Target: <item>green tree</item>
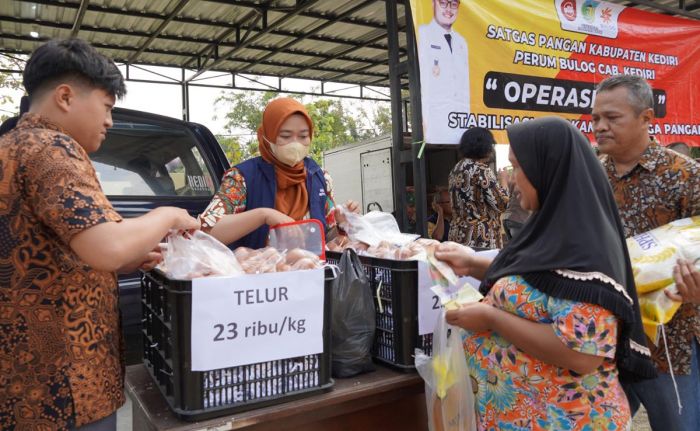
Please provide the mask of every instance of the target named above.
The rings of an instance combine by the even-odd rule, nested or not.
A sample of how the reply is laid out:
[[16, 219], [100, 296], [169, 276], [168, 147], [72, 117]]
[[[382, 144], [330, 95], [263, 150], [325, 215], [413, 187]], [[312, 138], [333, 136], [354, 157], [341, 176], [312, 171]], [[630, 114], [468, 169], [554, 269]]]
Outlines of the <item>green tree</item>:
[[[279, 95], [274, 92], [248, 91], [224, 92], [216, 99], [215, 104], [220, 105], [224, 105], [228, 111], [224, 116], [226, 120], [226, 126], [230, 133], [238, 129], [242, 129], [248, 131], [254, 135], [262, 121], [262, 112], [267, 103]], [[253, 137], [252, 140], [258, 139]]]
[[[321, 164], [323, 152], [342, 145], [355, 143], [391, 131], [391, 117], [388, 104], [378, 104], [370, 108], [361, 106], [356, 109], [357, 113], [353, 115], [344, 100], [336, 98], [315, 98], [305, 105], [314, 124], [314, 136], [310, 156]], [[283, 96], [295, 98], [302, 101], [302, 97], [298, 95], [288, 95], [271, 92], [229, 92], [223, 93], [216, 101], [216, 105], [223, 105], [227, 111], [225, 115], [227, 130], [231, 132], [243, 130], [249, 133], [251, 137], [236, 141], [240, 150], [230, 146], [231, 142], [225, 139], [224, 148], [232, 148], [227, 153], [228, 158], [238, 161], [257, 155], [257, 140], [256, 133], [262, 119], [262, 112], [269, 101], [275, 98]]]
[[374, 102], [371, 107], [360, 106], [358, 109], [358, 118], [362, 118], [361, 123], [363, 127], [360, 132], [361, 140], [369, 139], [377, 136], [391, 132], [392, 119], [390, 106], [388, 102]]
[[361, 139], [359, 127], [356, 119], [346, 113], [345, 108], [340, 100], [336, 99], [320, 99], [305, 105], [314, 124], [314, 138], [310, 153], [311, 157], [319, 163], [322, 163], [323, 152], [344, 144], [349, 144], [357, 142]]
[[231, 165], [235, 165], [245, 160], [259, 155], [258, 150], [257, 142], [253, 143], [242, 143], [238, 136], [232, 136], [218, 135], [217, 139]]
[[[0, 72], [0, 106], [4, 106], [0, 112], [0, 121], [3, 121], [10, 117], [17, 115], [19, 112], [19, 102], [13, 98], [12, 93], [22, 90], [21, 76], [16, 73]], [[0, 57], [0, 69], [7, 70], [22, 70], [24, 66], [24, 61], [20, 58], [2, 54]]]

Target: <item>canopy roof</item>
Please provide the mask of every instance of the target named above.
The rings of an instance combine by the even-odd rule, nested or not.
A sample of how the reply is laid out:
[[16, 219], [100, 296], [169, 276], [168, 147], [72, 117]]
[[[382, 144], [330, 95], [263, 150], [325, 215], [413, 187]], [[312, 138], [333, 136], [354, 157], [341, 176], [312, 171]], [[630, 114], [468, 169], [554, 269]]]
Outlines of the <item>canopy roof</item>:
[[[0, 2], [0, 53], [29, 53], [44, 41], [51, 38], [76, 36], [86, 39], [108, 56], [121, 63], [179, 67], [191, 71], [184, 80], [193, 82], [207, 71], [303, 79], [385, 87], [389, 85], [389, 78], [386, 11], [384, 0], [117, 0], [8, 0]], [[700, 0], [637, 0], [633, 2], [614, 0], [614, 2], [647, 10], [700, 19]], [[399, 46], [406, 46], [404, 0], [399, 0]], [[400, 59], [405, 61], [406, 51], [401, 47]]]

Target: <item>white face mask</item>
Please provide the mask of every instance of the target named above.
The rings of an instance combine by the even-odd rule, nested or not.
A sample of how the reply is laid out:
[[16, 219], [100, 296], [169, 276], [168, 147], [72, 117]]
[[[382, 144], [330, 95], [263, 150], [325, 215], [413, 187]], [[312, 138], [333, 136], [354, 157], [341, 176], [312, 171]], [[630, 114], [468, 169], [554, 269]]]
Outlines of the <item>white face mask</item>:
[[281, 146], [273, 143], [266, 139], [270, 146], [272, 152], [279, 161], [289, 166], [294, 166], [303, 160], [309, 153], [309, 146], [301, 143], [297, 141], [293, 141], [285, 145]]

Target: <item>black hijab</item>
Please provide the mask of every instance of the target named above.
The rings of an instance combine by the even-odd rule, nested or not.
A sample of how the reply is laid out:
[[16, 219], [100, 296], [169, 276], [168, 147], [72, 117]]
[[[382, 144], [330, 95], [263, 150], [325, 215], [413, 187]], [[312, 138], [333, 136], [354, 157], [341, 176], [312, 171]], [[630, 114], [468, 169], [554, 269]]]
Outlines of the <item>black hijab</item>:
[[606, 175], [585, 136], [568, 121], [558, 117], [546, 117], [513, 125], [507, 128], [511, 148], [525, 175], [538, 192], [540, 209], [533, 213], [520, 232], [496, 257], [487, 272], [481, 286], [482, 293], [486, 293], [499, 278], [509, 275], [522, 275], [528, 283], [551, 296], [599, 305], [611, 311], [621, 320], [616, 358], [621, 378], [632, 379], [656, 376], [642, 327], [637, 295], [627, 248], [615, 200]]
[[29, 98], [26, 96], [22, 96], [20, 100], [20, 111], [18, 115], [14, 117], [9, 118], [3, 122], [0, 126], [0, 136], [4, 135], [10, 131], [15, 128], [21, 117], [24, 113], [28, 112], [29, 108]]

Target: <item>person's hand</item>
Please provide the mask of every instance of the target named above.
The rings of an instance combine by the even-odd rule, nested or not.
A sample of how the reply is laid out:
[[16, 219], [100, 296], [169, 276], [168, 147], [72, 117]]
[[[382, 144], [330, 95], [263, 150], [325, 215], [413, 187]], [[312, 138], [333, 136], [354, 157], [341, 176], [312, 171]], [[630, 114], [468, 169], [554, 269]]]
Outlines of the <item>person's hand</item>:
[[275, 233], [275, 247], [280, 250], [286, 249], [289, 250], [296, 248], [305, 248], [306, 239], [302, 228], [297, 224], [285, 226], [275, 227], [280, 225], [295, 222], [294, 219], [274, 209], [265, 209], [266, 222], [271, 228], [270, 234], [271, 244], [272, 246], [272, 240], [273, 230]]
[[491, 323], [497, 309], [489, 304], [482, 302], [466, 304], [455, 310], [450, 310], [446, 311], [446, 321], [450, 324], [474, 332], [483, 332], [491, 329]]
[[508, 189], [509, 185], [511, 181], [511, 172], [510, 170], [506, 168], [501, 168], [503, 169], [498, 170], [497, 175], [499, 183], [504, 189]]
[[435, 257], [449, 265], [457, 275], [465, 276], [472, 275], [474, 264], [474, 251], [470, 248], [460, 244], [452, 242], [444, 242], [437, 246], [435, 250]]
[[290, 223], [295, 221], [294, 219], [287, 215], [277, 210], [271, 208], [267, 208], [265, 212], [265, 224], [271, 226], [275, 226], [281, 224]]
[[[337, 224], [340, 228], [345, 230], [345, 226], [347, 222], [347, 218], [343, 213], [340, 207], [336, 207], [334, 210], [334, 216]], [[347, 211], [358, 214], [360, 213], [360, 207], [357, 201], [349, 200], [343, 205]]]
[[697, 304], [700, 304], [700, 270], [687, 260], [679, 259], [673, 270], [673, 277], [677, 287], [678, 293], [674, 293], [667, 290], [664, 292], [669, 298], [675, 301]]
[[170, 229], [181, 231], [190, 231], [199, 230], [201, 226], [198, 220], [190, 216], [186, 210], [174, 207], [159, 207], [157, 210], [165, 213], [171, 220]]
[[436, 202], [433, 202], [432, 204], [432, 208], [435, 213], [440, 217], [442, 217], [444, 212], [442, 206]]
[[156, 267], [163, 259], [162, 250], [167, 244], [158, 244], [154, 249], [138, 259], [118, 269], [117, 273], [129, 274], [134, 272], [139, 269], [145, 271], [149, 271]]
[[149, 271], [156, 267], [163, 259], [162, 250], [166, 244], [159, 244], [151, 251], [145, 256], [144, 256], [142, 261], [138, 268], [144, 271]]
[[360, 214], [360, 207], [359, 203], [353, 200], [347, 200], [345, 204], [344, 205], [348, 211], [349, 211], [356, 214]]

